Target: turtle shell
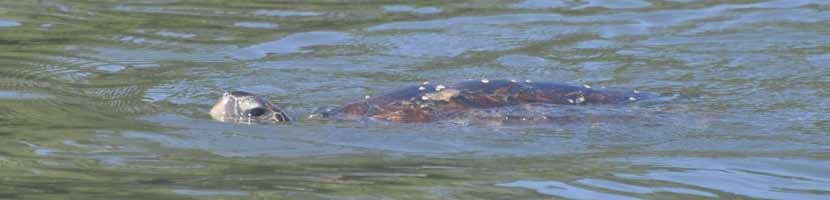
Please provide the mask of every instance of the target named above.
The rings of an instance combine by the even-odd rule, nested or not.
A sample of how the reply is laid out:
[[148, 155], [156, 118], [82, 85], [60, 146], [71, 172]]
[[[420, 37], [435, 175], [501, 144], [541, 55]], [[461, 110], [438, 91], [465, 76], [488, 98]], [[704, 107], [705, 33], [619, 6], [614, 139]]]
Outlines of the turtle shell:
[[649, 98], [655, 95], [646, 93], [593, 89], [589, 87], [543, 82], [520, 81], [510, 80], [481, 80], [479, 81], [467, 81], [449, 85], [431, 84], [427, 83], [403, 88], [357, 102], [351, 103], [339, 108], [322, 113], [323, 117], [352, 120], [365, 118], [397, 122], [428, 122], [462, 116], [472, 110], [536, 104], [571, 105], [611, 104], [625, 104]]

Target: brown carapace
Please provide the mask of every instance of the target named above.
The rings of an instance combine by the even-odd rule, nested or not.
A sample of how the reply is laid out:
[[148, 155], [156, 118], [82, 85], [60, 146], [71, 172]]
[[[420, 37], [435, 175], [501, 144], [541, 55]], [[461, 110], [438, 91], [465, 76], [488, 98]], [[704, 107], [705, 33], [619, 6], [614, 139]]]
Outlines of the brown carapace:
[[[323, 118], [353, 120], [368, 119], [407, 123], [428, 122], [452, 119], [463, 116], [471, 111], [521, 105], [547, 104], [560, 105], [624, 104], [654, 97], [656, 95], [633, 91], [629, 92], [594, 89], [584, 86], [575, 86], [545, 82], [518, 81], [512, 80], [477, 80], [461, 82], [451, 85], [430, 84], [426, 83], [401, 89], [325, 111], [314, 115]], [[251, 122], [273, 122], [288, 121], [288, 117], [276, 106], [267, 101], [246, 92], [231, 92], [225, 94], [211, 111], [211, 116], [215, 119], [222, 121]], [[265, 111], [262, 117], [254, 117], [260, 111]]]

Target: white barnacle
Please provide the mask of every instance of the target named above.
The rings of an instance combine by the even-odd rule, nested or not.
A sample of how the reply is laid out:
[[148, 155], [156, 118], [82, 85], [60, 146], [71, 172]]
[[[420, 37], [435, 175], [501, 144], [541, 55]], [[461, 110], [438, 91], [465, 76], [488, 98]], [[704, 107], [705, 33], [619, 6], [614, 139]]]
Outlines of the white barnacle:
[[586, 84], [584, 84], [583, 87], [586, 88], [590, 89], [592, 87], [590, 85]]
[[487, 79], [481, 79], [481, 82], [484, 83], [488, 83], [491, 82]]
[[427, 96], [421, 96], [421, 99], [424, 100], [429, 100], [429, 97]]
[[440, 84], [435, 87], [435, 91], [442, 91], [440, 90], [447, 88], [443, 85]]
[[426, 89], [425, 87], [421, 86], [417, 89], [422, 91]]
[[572, 104], [575, 103], [573, 99], [567, 99], [568, 102]]
[[425, 81], [421, 84], [423, 85], [427, 85], [431, 83], [429, 81]]
[[368, 95], [367, 95], [363, 97], [366, 99], [368, 99], [372, 97]]
[[531, 83], [534, 81], [530, 80], [525, 80], [525, 83]]
[[635, 89], [634, 91], [633, 89], [633, 93], [638, 94], [641, 92]]
[[585, 97], [581, 96], [580, 97], [576, 99], [577, 104], [578, 103], [582, 103], [586, 101]]
[[513, 79], [509, 81], [512, 83], [517, 83], [517, 80]]
[[460, 91], [452, 89], [444, 89], [444, 90], [437, 92], [424, 94], [422, 98], [425, 97], [430, 100], [441, 101], [450, 101], [450, 99], [459, 95]]
[[632, 101], [636, 101], [638, 99], [634, 97], [629, 97], [628, 100]]

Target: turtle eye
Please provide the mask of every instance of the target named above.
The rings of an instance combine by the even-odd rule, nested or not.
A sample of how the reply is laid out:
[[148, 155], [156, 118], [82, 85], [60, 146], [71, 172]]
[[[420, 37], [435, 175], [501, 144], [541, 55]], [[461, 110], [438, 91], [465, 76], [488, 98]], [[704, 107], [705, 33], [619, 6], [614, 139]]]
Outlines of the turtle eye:
[[263, 108], [254, 108], [249, 110], [248, 113], [249, 116], [260, 116], [266, 113], [266, 110]]

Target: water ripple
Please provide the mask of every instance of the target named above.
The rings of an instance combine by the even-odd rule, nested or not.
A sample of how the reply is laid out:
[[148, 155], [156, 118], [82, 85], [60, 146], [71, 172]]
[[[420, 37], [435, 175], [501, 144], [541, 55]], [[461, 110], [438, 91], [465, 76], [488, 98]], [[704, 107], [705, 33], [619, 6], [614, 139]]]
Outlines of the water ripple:
[[[3, 196], [10, 198], [49, 198], [69, 194], [81, 198], [123, 199], [130, 195], [147, 199], [186, 198], [300, 198], [304, 197], [402, 199], [480, 198], [527, 199], [549, 194], [555, 198], [669, 199], [724, 198], [827, 199], [830, 177], [825, 173], [828, 148], [830, 80], [826, 9], [830, 3], [817, 0], [712, 1], [697, 0], [602, 0], [426, 1], [346, 3], [338, 1], [300, 1], [281, 3], [252, 0], [224, 1], [184, 1], [172, 0], [102, 1], [39, 0], [35, 1], [4, 1], [0, 9], [0, 155]], [[460, 119], [445, 123], [411, 125], [375, 122], [325, 122], [298, 120], [290, 124], [256, 125], [226, 124], [209, 120], [206, 111], [225, 90], [239, 89], [261, 94], [300, 119], [319, 108], [335, 106], [424, 81], [447, 83], [484, 77], [586, 84], [596, 88], [615, 87], [661, 93], [671, 100], [618, 107], [558, 107], [531, 113], [508, 108], [472, 112], [477, 116], [489, 117], [507, 113], [557, 116], [561, 123], [511, 126], [476, 124], [474, 120]]]

